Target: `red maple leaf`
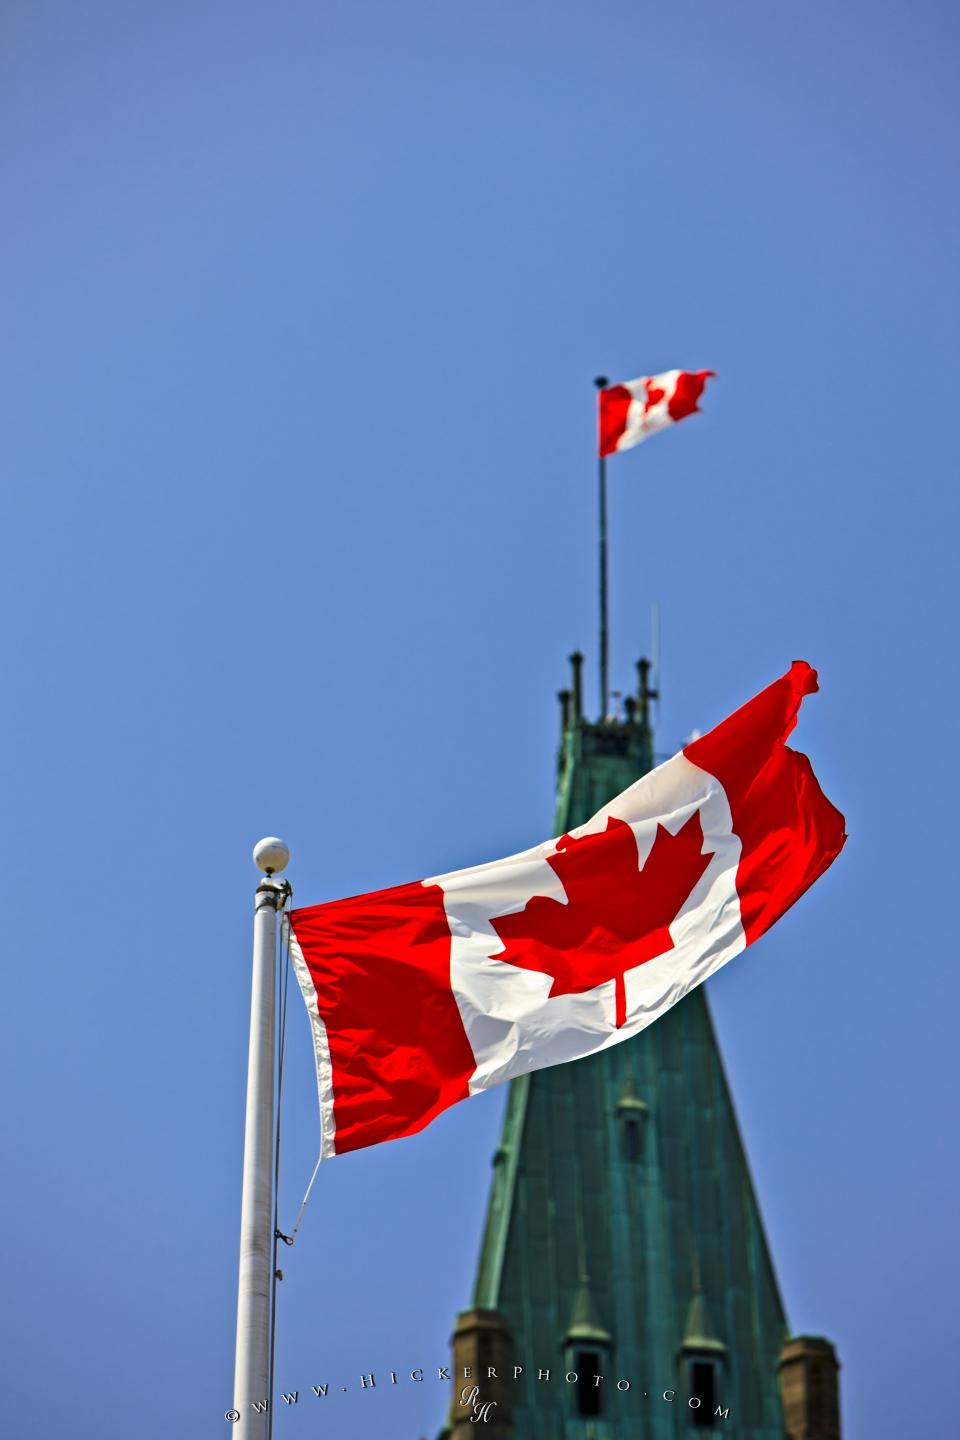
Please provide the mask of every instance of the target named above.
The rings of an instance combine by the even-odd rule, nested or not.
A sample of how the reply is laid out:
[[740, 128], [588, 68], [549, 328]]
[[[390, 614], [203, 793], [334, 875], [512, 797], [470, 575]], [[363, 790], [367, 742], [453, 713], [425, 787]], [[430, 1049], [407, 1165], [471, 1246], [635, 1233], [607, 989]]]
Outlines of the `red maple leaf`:
[[605, 831], [580, 837], [562, 836], [548, 862], [563, 884], [568, 903], [544, 896], [532, 896], [522, 911], [493, 919], [492, 923], [506, 948], [496, 958], [509, 964], [554, 977], [549, 996], [584, 993], [612, 979], [616, 980], [616, 1027], [621, 1027], [627, 1018], [624, 973], [673, 948], [669, 927], [709, 863], [710, 854], [702, 855], [703, 833], [698, 809], [675, 836], [658, 823], [654, 843], [641, 870], [634, 831], [626, 822], [610, 817]]
[[656, 404], [663, 400], [666, 394], [666, 389], [654, 385], [653, 380], [649, 378], [645, 382], [646, 400], [644, 404], [644, 414], [649, 413]]

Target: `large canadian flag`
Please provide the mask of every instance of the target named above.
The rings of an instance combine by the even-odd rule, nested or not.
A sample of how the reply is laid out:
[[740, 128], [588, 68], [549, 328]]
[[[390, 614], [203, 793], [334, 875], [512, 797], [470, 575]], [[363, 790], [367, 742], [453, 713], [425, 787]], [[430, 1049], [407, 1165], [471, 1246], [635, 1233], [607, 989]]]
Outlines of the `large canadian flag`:
[[599, 392], [598, 422], [599, 426], [598, 446], [600, 457], [630, 448], [660, 430], [698, 411], [698, 401], [708, 380], [716, 374], [709, 369], [695, 372], [672, 370], [655, 376], [648, 376], [605, 388]]
[[800, 662], [706, 735], [638, 781], [571, 833], [498, 861], [357, 897], [293, 911], [289, 945], [312, 1025], [323, 1131], [322, 1152], [329, 1156], [417, 1132], [453, 1103], [515, 1076], [594, 1053], [638, 1033], [769, 928], [829, 866], [845, 842], [844, 818], [823, 795], [807, 758], [785, 746], [804, 696], [818, 689], [815, 671]]

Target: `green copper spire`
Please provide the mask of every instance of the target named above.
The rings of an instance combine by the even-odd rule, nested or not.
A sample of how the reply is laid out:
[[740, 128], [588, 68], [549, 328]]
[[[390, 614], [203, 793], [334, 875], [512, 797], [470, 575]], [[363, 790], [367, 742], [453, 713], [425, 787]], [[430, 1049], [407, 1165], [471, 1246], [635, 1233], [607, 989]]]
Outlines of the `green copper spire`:
[[[547, 1068], [512, 1082], [494, 1173], [471, 1310], [461, 1315], [454, 1344], [462, 1362], [495, 1344], [501, 1359], [489, 1393], [499, 1398], [497, 1440], [680, 1440], [706, 1428], [747, 1440], [784, 1440], [777, 1367], [788, 1329], [704, 992], [701, 986], [639, 1036], [574, 1063]], [[581, 656], [573, 656], [573, 686], [561, 694], [562, 726], [557, 785], [556, 834], [570, 830], [651, 768], [653, 761], [648, 665], [640, 662], [638, 695], [625, 703], [623, 715], [590, 722], [582, 714]], [[450, 1423], [458, 1440], [476, 1430], [455, 1408]]]

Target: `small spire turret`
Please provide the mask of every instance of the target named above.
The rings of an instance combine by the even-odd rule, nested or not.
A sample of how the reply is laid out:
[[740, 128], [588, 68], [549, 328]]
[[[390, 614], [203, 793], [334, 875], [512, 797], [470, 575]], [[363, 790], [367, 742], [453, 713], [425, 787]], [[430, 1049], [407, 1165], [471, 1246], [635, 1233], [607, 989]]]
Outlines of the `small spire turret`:
[[651, 663], [648, 659], [642, 658], [637, 661], [638, 681], [638, 696], [639, 718], [640, 724], [646, 728], [650, 725], [649, 710], [649, 701], [659, 699], [659, 690], [651, 687], [649, 681], [650, 677]]
[[581, 652], [576, 651], [569, 657], [572, 669], [573, 721], [579, 721], [583, 714], [582, 689], [582, 669], [584, 657]]

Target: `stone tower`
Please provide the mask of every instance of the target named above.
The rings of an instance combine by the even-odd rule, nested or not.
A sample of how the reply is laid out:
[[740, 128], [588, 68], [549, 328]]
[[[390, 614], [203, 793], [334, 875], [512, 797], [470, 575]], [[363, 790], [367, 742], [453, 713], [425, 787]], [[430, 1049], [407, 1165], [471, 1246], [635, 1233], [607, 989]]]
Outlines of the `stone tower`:
[[[459, 1440], [482, 1433], [490, 1440], [683, 1440], [705, 1430], [758, 1440], [839, 1440], [836, 1357], [828, 1341], [806, 1337], [791, 1340], [705, 995], [701, 986], [642, 1034], [585, 1059], [536, 1072], [511, 1082], [471, 1306], [458, 1317], [454, 1333], [454, 1396], [444, 1435]], [[575, 827], [653, 766], [648, 666], [640, 661], [638, 695], [626, 702], [623, 718], [587, 721], [582, 708], [581, 656], [574, 655], [572, 690], [561, 692], [562, 724], [554, 834]], [[480, 1425], [471, 1406], [489, 1403]]]

